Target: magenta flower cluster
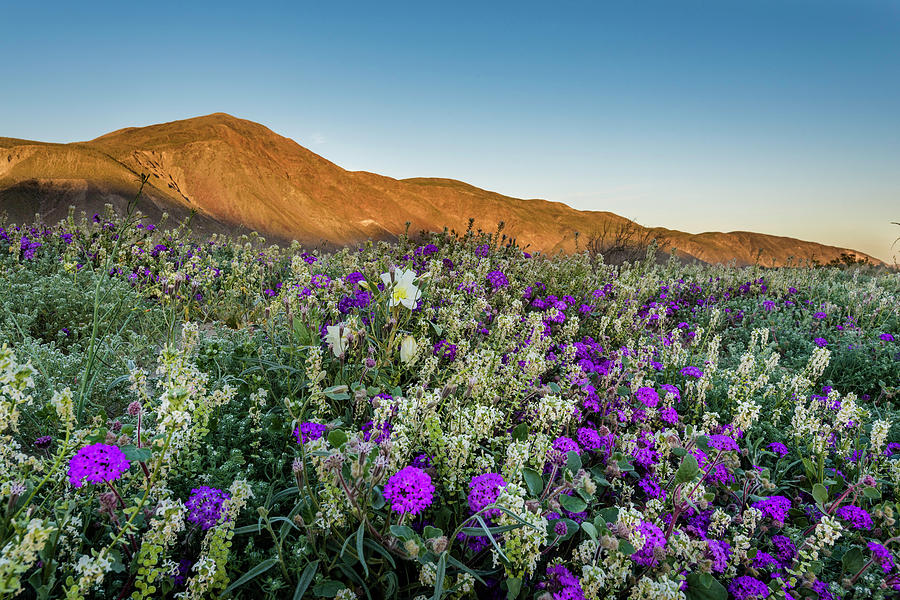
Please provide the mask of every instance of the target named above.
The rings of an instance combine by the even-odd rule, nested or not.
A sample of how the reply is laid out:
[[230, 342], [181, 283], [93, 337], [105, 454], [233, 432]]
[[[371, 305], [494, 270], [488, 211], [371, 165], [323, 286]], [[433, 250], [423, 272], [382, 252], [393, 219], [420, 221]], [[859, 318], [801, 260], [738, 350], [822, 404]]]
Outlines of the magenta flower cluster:
[[130, 464], [122, 450], [115, 446], [99, 443], [81, 448], [70, 460], [68, 475], [70, 483], [75, 487], [81, 487], [85, 480], [93, 485], [117, 480], [129, 469]]
[[384, 488], [383, 495], [390, 504], [392, 511], [403, 514], [417, 515], [432, 504], [435, 488], [429, 475], [423, 470], [413, 466], [406, 466], [389, 478]]
[[[472, 513], [476, 513], [488, 506], [495, 503], [501, 492], [507, 483], [501, 475], [496, 473], [485, 473], [485, 474], [474, 476], [469, 483], [468, 505]], [[502, 512], [498, 509], [490, 509], [483, 513], [486, 518], [490, 518], [499, 517]]]

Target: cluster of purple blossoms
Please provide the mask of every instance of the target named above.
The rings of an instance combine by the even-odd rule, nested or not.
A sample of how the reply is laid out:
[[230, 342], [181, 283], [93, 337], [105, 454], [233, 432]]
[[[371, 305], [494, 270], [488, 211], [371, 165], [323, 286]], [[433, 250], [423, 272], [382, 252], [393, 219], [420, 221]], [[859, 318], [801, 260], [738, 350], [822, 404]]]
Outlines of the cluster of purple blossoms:
[[878, 336], [881, 341], [890, 342], [894, 341], [894, 338], [892, 334], [888, 333], [883, 333]]
[[883, 573], [887, 574], [894, 570], [895, 564], [891, 552], [883, 545], [876, 542], [869, 542], [867, 545], [868, 549], [872, 552], [872, 560], [881, 567]]
[[709, 556], [712, 561], [712, 570], [719, 573], [724, 572], [728, 565], [732, 550], [730, 544], [723, 540], [708, 540], [708, 549]]
[[305, 444], [312, 441], [322, 438], [327, 428], [325, 425], [313, 422], [303, 422], [294, 431], [294, 435], [297, 440], [297, 443], [301, 443]]
[[781, 458], [787, 455], [789, 451], [785, 445], [779, 442], [774, 442], [767, 445], [770, 450]]
[[52, 436], [46, 435], [47, 436], [42, 436], [35, 439], [33, 443], [36, 448], [41, 449], [45, 449], [49, 447], [52, 441]]
[[639, 532], [645, 541], [644, 544], [640, 550], [631, 555], [631, 558], [634, 562], [643, 566], [655, 566], [659, 564], [656, 551], [657, 548], [664, 548], [666, 541], [665, 535], [659, 527], [648, 521], [642, 521], [638, 528]]
[[404, 514], [417, 515], [432, 504], [435, 488], [430, 477], [425, 471], [413, 466], [406, 466], [389, 478], [384, 488], [383, 494], [386, 500], [390, 503], [392, 511]]
[[20, 249], [22, 253], [22, 259], [29, 260], [34, 259], [36, 250], [44, 245], [36, 240], [31, 240], [26, 236], [22, 236], [20, 244]]
[[739, 451], [739, 447], [733, 438], [729, 436], [720, 434], [709, 435], [708, 441], [708, 445], [713, 448], [723, 451], [732, 451], [737, 452]]
[[681, 399], [680, 392], [677, 387], [671, 384], [663, 384], [659, 387], [665, 392], [665, 395], [672, 394], [676, 402], [680, 402]]
[[776, 535], [771, 538], [771, 541], [776, 551], [776, 556], [782, 565], [787, 565], [793, 560], [797, 552], [796, 547], [793, 542], [789, 537], [782, 535]]
[[688, 366], [680, 369], [680, 374], [687, 377], [699, 378], [703, 376], [703, 372], [698, 367], [692, 366]]
[[509, 284], [508, 278], [506, 276], [502, 271], [495, 270], [488, 273], [486, 278], [491, 286], [492, 290], [497, 290], [508, 286]]
[[813, 341], [816, 346], [820, 347], [824, 347], [828, 345], [828, 341], [824, 338], [818, 337], [813, 339]]
[[184, 505], [188, 512], [187, 521], [200, 526], [202, 530], [206, 530], [218, 524], [223, 514], [223, 504], [232, 497], [229, 493], [216, 488], [202, 486], [191, 490], [191, 494]]
[[777, 495], [767, 497], [753, 504], [752, 507], [757, 509], [770, 518], [780, 526], [784, 526], [788, 513], [791, 507], [791, 503], [790, 499], [784, 496]]
[[338, 310], [341, 314], [349, 314], [354, 308], [361, 309], [365, 309], [371, 302], [372, 296], [368, 291], [361, 289], [357, 289], [353, 295], [342, 297], [337, 306]]
[[[480, 475], [474, 476], [469, 483], [468, 505], [473, 514], [482, 510], [486, 507], [494, 503], [507, 483], [500, 474], [490, 472]], [[502, 512], [498, 509], [489, 509], [484, 514], [486, 518], [490, 518], [499, 517]]]
[[375, 444], [380, 444], [391, 437], [392, 427], [390, 421], [385, 421], [379, 428], [375, 428], [373, 420], [369, 420], [361, 427], [361, 431], [363, 434], [363, 440], [367, 442], [371, 439]]
[[846, 505], [837, 509], [836, 513], [839, 518], [850, 523], [856, 529], [860, 529], [871, 530], [873, 523], [871, 516], [866, 510], [853, 505]]
[[659, 396], [656, 390], [651, 387], [640, 387], [635, 393], [636, 399], [644, 405], [650, 408], [653, 408], [657, 406], [659, 402]]
[[578, 443], [582, 448], [589, 450], [599, 450], [603, 448], [605, 444], [603, 437], [595, 429], [583, 427], [578, 429], [576, 435]]
[[440, 340], [433, 346], [433, 355], [451, 362], [456, 358], [457, 346], [445, 340]]
[[75, 487], [81, 487], [85, 479], [88, 483], [95, 484], [114, 481], [120, 478], [122, 474], [129, 469], [130, 464], [125, 455], [118, 447], [101, 443], [97, 443], [81, 448], [70, 460], [68, 474], [70, 483]]
[[548, 591], [553, 600], [584, 600], [585, 596], [579, 579], [568, 570], [565, 566], [557, 564], [546, 567], [547, 581], [538, 585]]
[[547, 452], [547, 458], [553, 463], [559, 465], [565, 464], [567, 458], [568, 452], [573, 451], [581, 455], [581, 449], [577, 442], [566, 436], [560, 436], [553, 441], [552, 446]]
[[728, 590], [736, 600], [761, 600], [768, 597], [770, 593], [768, 586], [762, 581], [750, 576], [743, 575], [735, 578], [729, 583]]

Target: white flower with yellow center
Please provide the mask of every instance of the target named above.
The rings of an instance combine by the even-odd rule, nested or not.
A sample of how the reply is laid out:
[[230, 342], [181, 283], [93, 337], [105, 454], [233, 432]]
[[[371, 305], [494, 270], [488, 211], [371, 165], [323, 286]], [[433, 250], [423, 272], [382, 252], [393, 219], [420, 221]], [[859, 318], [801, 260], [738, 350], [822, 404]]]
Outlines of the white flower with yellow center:
[[393, 307], [401, 304], [411, 310], [415, 308], [417, 302], [421, 296], [421, 291], [414, 283], [416, 276], [415, 272], [411, 270], [398, 269], [391, 272], [382, 274], [381, 278], [386, 287], [390, 289], [390, 296], [389, 307]]

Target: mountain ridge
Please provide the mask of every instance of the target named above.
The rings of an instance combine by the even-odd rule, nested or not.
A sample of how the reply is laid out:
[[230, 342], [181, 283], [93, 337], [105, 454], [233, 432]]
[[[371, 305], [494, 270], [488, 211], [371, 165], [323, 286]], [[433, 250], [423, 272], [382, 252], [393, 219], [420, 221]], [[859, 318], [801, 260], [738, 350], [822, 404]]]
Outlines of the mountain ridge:
[[89, 211], [110, 203], [121, 208], [136, 192], [140, 172], [152, 175], [138, 208], [152, 218], [167, 212], [179, 219], [195, 211], [197, 229], [226, 233], [254, 230], [283, 242], [294, 238], [306, 244], [350, 245], [368, 239], [392, 239], [408, 228], [412, 231], [466, 230], [470, 216], [476, 218], [476, 227], [491, 231], [503, 220], [506, 234], [523, 244], [546, 252], [575, 251], [577, 231], [583, 243], [595, 232], [625, 227], [665, 237], [681, 256], [711, 262], [778, 264], [812, 259], [827, 262], [846, 253], [879, 264], [879, 260], [850, 249], [754, 232], [709, 232], [691, 234], [661, 227], [644, 228], [608, 211], [580, 211], [558, 201], [514, 198], [453, 179], [421, 177], [397, 179], [365, 171], [349, 171], [259, 123], [220, 113], [146, 126], [117, 129], [88, 141], [63, 144], [0, 137], [0, 208], [13, 218], [30, 219], [37, 211], [49, 220], [64, 218], [70, 204]]

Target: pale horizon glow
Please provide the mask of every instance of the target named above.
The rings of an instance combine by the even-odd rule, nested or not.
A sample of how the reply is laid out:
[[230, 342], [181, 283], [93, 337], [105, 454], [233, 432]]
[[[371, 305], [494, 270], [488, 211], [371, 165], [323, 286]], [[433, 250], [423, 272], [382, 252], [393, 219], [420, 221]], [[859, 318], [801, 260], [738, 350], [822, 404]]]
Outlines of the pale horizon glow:
[[150, 15], [144, 7], [111, 2], [14, 4], [6, 8], [0, 103], [0, 136], [59, 142], [83, 141], [123, 127], [140, 126], [220, 112], [259, 122], [347, 169], [370, 171], [393, 177], [447, 177], [514, 197], [560, 201], [582, 210], [611, 211], [645, 225], [688, 231], [756, 231], [855, 249], [889, 262], [900, 258], [900, 226], [900, 168], [900, 4], [886, 0], [723, 0], [719, 3], [656, 0], [625, 3], [401, 3], [328, 6], [298, 3], [155, 3]]

